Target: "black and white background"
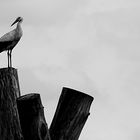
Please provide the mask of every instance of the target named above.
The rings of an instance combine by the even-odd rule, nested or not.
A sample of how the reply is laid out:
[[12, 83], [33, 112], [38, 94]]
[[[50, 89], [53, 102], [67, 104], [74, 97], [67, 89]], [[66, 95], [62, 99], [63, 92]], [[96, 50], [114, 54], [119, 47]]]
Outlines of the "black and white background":
[[[23, 16], [24, 20], [22, 24], [23, 32], [23, 37], [13, 51], [13, 66], [18, 69], [21, 90], [22, 94], [33, 93], [40, 93], [45, 109], [46, 120], [50, 126], [50, 124], [63, 86], [70, 87], [85, 92], [90, 95], [92, 95], [95, 99], [90, 110], [91, 114], [86, 123], [80, 137], [80, 140], [140, 140], [140, 55], [140, 2], [136, 0], [57, 0], [0, 0], [0, 34], [1, 36], [16, 27], [10, 27], [11, 23], [19, 16]], [[7, 67], [7, 58], [6, 53], [0, 53], [0, 67]]]

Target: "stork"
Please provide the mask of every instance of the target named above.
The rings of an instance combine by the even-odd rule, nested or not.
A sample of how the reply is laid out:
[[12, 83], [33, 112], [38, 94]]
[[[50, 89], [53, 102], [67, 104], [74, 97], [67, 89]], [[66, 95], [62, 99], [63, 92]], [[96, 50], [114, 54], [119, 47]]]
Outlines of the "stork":
[[22, 36], [22, 31], [21, 24], [23, 20], [23, 19], [22, 17], [18, 17], [12, 24], [11, 26], [12, 26], [16, 23], [17, 23], [17, 27], [13, 30], [7, 33], [0, 38], [0, 53], [4, 51], [7, 51], [8, 63], [8, 68], [11, 67], [12, 67], [12, 57], [11, 59], [12, 55], [12, 51], [13, 49], [19, 41]]

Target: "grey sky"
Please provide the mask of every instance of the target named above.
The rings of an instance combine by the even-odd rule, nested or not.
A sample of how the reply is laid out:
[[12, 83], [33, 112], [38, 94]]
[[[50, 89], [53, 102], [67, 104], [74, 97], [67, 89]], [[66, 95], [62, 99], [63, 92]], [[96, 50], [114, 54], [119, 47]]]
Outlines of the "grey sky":
[[[13, 66], [18, 67], [21, 90], [24, 95], [31, 92], [37, 92], [41, 94], [42, 99], [46, 112], [46, 118], [48, 123], [50, 124], [60, 94], [63, 86], [67, 86], [87, 93], [95, 97], [91, 110], [91, 114], [84, 128], [80, 137], [80, 140], [94, 140], [140, 140], [139, 130], [140, 132], [140, 114], [139, 109], [140, 105], [139, 101], [140, 83], [140, 29], [140, 20], [139, 16], [140, 12], [140, 2], [137, 0], [73, 0], [70, 1], [66, 0], [21, 0], [0, 0], [0, 36], [12, 29], [10, 26], [17, 16], [23, 16], [24, 20], [22, 25], [24, 33], [23, 37], [19, 43], [13, 51]], [[6, 53], [2, 53], [0, 56], [0, 67], [5, 67], [7, 64]]]

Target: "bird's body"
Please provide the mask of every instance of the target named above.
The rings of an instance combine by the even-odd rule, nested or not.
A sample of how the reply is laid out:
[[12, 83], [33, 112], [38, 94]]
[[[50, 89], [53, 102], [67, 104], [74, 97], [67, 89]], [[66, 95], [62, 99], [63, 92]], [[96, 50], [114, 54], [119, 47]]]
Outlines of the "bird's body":
[[4, 51], [7, 51], [8, 59], [8, 68], [9, 66], [9, 61], [10, 63], [10, 67], [12, 67], [11, 55], [12, 51], [12, 50], [16, 45], [19, 41], [22, 36], [22, 33], [21, 22], [24, 20], [20, 17], [19, 16], [16, 20], [11, 26], [15, 24], [17, 22], [18, 22], [17, 25], [17, 27], [13, 30], [7, 33], [0, 38], [0, 53]]

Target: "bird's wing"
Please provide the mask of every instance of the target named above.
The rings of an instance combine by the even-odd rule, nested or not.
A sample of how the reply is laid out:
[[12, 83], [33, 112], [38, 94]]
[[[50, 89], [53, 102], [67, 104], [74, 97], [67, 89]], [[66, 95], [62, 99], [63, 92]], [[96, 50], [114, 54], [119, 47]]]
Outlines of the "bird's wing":
[[0, 53], [6, 50], [7, 50], [7, 46], [9, 46], [14, 42], [12, 41], [2, 41], [4, 42], [0, 42]]
[[13, 41], [15, 39], [16, 31], [15, 29], [7, 33], [0, 38], [0, 42], [6, 42]]

